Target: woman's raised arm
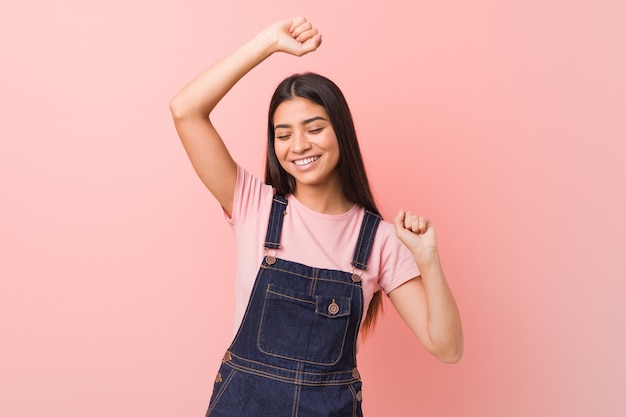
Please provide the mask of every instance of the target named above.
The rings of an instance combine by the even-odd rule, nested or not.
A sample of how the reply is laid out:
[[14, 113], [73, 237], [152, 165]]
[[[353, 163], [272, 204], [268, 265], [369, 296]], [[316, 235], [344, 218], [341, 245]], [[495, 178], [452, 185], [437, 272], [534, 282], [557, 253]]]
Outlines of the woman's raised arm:
[[217, 104], [244, 75], [275, 52], [284, 52], [297, 56], [301, 56], [318, 48], [321, 43], [321, 35], [305, 18], [297, 17], [277, 22], [269, 26], [245, 44], [198, 75], [177, 93], [169, 103], [177, 131], [194, 168], [205, 185], [228, 213], [232, 214], [233, 200], [236, 177], [236, 165], [220, 136], [211, 122], [210, 114]]

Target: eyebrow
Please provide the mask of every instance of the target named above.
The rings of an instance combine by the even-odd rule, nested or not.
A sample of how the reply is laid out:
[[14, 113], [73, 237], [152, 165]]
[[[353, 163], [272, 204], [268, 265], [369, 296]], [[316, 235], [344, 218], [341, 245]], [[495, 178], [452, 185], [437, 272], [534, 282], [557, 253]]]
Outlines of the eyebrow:
[[[318, 120], [329, 121], [325, 118], [320, 116], [316, 116], [308, 119], [303, 120], [300, 125], [305, 125], [313, 122]], [[280, 124], [274, 126], [274, 129], [284, 128], [288, 128], [292, 126], [288, 124]]]

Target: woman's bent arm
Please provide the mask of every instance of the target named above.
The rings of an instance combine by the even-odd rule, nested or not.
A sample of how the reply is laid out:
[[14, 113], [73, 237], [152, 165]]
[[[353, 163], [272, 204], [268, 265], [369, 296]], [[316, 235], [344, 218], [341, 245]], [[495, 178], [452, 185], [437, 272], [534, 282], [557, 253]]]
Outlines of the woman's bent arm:
[[187, 84], [170, 102], [170, 107], [178, 133], [195, 170], [205, 185], [228, 213], [232, 215], [233, 199], [236, 178], [236, 165], [220, 136], [211, 122], [210, 114], [217, 104], [244, 75], [275, 52], [285, 52], [293, 55], [300, 56], [317, 49], [321, 42], [321, 37], [315, 28], [304, 18], [293, 18], [278, 22], [268, 27], [242, 46], [226, 57], [218, 61]]
[[437, 249], [434, 229], [430, 221], [422, 217], [418, 217], [401, 211], [394, 221], [397, 235], [412, 252], [420, 271], [421, 276], [407, 282], [389, 293], [390, 300], [399, 314], [416, 335], [425, 348], [443, 362], [452, 363], [457, 362], [461, 358], [463, 350], [463, 339], [461, 322], [459, 313], [456, 303], [445, 278]]

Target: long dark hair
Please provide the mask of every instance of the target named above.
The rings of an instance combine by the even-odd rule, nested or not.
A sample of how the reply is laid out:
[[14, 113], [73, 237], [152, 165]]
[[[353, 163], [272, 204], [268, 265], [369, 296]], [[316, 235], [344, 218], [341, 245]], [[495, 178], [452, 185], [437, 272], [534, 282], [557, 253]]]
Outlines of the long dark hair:
[[[268, 116], [268, 147], [265, 171], [265, 182], [275, 188], [276, 193], [283, 196], [295, 192], [295, 179], [282, 168], [277, 158], [274, 147], [275, 133], [273, 120], [275, 112], [279, 105], [285, 101], [298, 97], [306, 99], [325, 108], [338, 141], [339, 153], [338, 171], [343, 194], [350, 201], [359, 205], [370, 212], [380, 215], [375, 203], [368, 181], [361, 154], [352, 117], [346, 100], [343, 94], [336, 84], [327, 78], [314, 73], [303, 73], [290, 76], [281, 82], [276, 89], [271, 99]], [[364, 336], [373, 329], [378, 313], [382, 311], [382, 300], [380, 291], [377, 291], [372, 299], [366, 316], [362, 324]]]

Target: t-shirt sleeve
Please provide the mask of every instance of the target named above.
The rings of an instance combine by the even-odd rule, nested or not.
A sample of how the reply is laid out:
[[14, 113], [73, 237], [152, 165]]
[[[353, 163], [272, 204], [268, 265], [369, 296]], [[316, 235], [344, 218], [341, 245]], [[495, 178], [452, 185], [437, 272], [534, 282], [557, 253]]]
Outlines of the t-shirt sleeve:
[[379, 233], [381, 232], [383, 238], [381, 252], [381, 259], [379, 279], [379, 287], [387, 294], [411, 279], [421, 275], [411, 252], [396, 236], [392, 225], [381, 222]]
[[237, 177], [234, 195], [232, 215], [230, 217], [225, 210], [224, 215], [227, 222], [234, 228], [238, 222], [245, 222], [248, 217], [258, 211], [262, 204], [269, 195], [273, 195], [273, 188], [266, 184], [239, 165], [237, 167]]

